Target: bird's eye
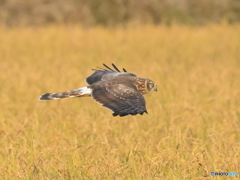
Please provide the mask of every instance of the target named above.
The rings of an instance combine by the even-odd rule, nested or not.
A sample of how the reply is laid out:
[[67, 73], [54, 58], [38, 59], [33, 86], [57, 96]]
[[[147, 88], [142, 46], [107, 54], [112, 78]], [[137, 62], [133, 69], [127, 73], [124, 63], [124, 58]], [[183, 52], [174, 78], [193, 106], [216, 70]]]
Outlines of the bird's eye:
[[153, 82], [149, 82], [150, 89], [151, 88], [155, 87], [154, 86], [154, 83]]

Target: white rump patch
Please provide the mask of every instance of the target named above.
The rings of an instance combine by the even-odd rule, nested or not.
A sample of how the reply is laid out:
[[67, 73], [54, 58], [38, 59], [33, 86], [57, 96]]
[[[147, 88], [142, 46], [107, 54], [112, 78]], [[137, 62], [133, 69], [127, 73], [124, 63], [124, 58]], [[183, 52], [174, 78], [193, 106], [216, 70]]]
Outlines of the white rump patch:
[[84, 95], [89, 95], [89, 97], [92, 93], [92, 89], [91, 89], [86, 86], [85, 87], [79, 88], [79, 89], [81, 93], [79, 94]]

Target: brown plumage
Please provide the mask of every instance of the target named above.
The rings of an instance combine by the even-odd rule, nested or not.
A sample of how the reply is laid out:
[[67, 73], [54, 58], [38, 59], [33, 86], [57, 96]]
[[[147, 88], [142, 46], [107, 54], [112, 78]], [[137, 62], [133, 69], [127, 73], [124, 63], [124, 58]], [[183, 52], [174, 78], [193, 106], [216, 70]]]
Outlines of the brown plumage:
[[107, 65], [103, 64], [106, 69], [103, 68], [93, 69], [95, 71], [93, 74], [86, 78], [86, 82], [90, 85], [88, 86], [68, 91], [57, 93], [46, 93], [41, 96], [38, 100], [50, 100], [74, 97], [92, 96], [93, 99], [98, 102], [103, 106], [112, 110], [113, 112], [113, 116], [120, 116], [133, 115], [147, 113], [146, 104], [143, 95], [148, 93], [152, 91], [157, 91], [157, 86], [154, 82], [147, 78], [141, 77], [137, 77], [135, 74], [129, 73], [123, 68], [123, 73], [112, 63], [113, 68], [108, 67]]

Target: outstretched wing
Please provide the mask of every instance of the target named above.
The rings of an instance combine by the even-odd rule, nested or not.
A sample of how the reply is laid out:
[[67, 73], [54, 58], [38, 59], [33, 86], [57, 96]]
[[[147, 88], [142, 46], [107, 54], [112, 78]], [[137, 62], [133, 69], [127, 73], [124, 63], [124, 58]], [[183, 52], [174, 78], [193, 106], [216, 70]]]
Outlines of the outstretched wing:
[[107, 65], [103, 64], [104, 65], [106, 69], [98, 67], [96, 67], [100, 69], [92, 69], [96, 71], [93, 74], [86, 78], [86, 82], [90, 85], [99, 81], [103, 80], [105, 76], [105, 79], [110, 78], [112, 77], [121, 75], [126, 76], [137, 76], [135, 75], [127, 72], [126, 69], [123, 68], [123, 72], [122, 72], [112, 63], [113, 68], [108, 67]]
[[133, 115], [147, 113], [145, 100], [144, 98], [136, 88], [134, 85], [124, 84], [114, 84], [114, 85], [106, 87], [101, 87], [94, 89], [93, 88], [92, 95], [93, 99], [100, 103], [101, 105], [110, 109], [114, 112], [112, 116], [120, 116]]

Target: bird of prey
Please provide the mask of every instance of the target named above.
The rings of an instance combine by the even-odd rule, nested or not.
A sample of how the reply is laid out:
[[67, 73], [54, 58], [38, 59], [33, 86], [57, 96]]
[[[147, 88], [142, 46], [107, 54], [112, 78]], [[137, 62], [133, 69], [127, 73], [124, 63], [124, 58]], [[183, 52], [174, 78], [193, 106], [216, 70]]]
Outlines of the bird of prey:
[[146, 104], [143, 95], [148, 93], [152, 91], [157, 91], [157, 85], [151, 80], [147, 78], [141, 77], [137, 77], [135, 74], [127, 72], [124, 68], [122, 73], [113, 63], [111, 68], [103, 63], [105, 68], [101, 68], [97, 67], [99, 69], [91, 69], [95, 71], [95, 72], [85, 79], [89, 86], [87, 86], [76, 89], [63, 92], [55, 93], [46, 93], [40, 96], [39, 100], [52, 100], [73, 97], [78, 97], [91, 96], [92, 98], [103, 106], [113, 111], [113, 116], [118, 116], [135, 115], [140, 114], [147, 113]]

